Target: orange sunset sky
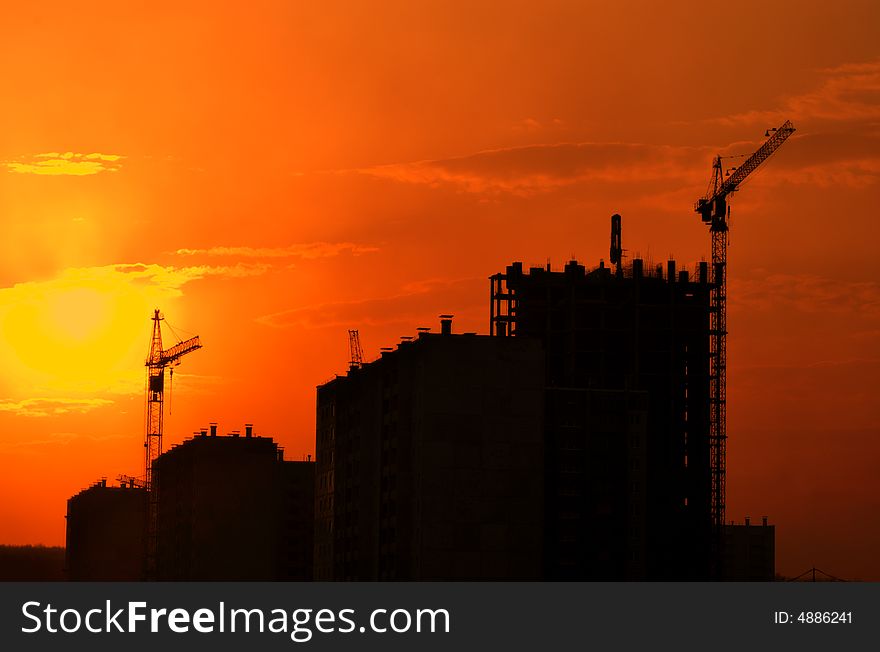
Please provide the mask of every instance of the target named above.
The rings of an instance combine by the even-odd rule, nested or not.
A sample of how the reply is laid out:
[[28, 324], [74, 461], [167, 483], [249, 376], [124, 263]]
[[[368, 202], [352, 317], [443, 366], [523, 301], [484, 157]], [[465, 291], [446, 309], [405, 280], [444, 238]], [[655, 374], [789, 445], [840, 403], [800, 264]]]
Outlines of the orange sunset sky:
[[488, 276], [513, 261], [560, 266], [573, 255], [592, 267], [608, 255], [609, 216], [620, 212], [627, 255], [691, 265], [709, 255], [709, 234], [691, 207], [706, 189], [714, 153], [751, 153], [763, 140], [764, 130], [791, 118], [798, 131], [733, 197], [730, 253], [728, 519], [768, 515], [777, 528], [777, 570], [792, 576], [814, 565], [838, 577], [880, 580], [880, 434], [876, 379], [880, 370], [880, 292], [876, 232], [880, 182], [880, 2], [431, 2], [252, 2], [86, 2], [4, 3], [0, 31], [0, 543], [64, 545], [65, 499], [100, 477], [142, 473], [144, 360], [155, 306], [182, 337], [199, 333], [205, 348], [185, 358], [175, 376], [165, 447], [216, 420], [224, 433], [253, 421], [257, 433], [276, 437], [293, 460], [314, 452], [315, 386], [348, 368], [347, 328], [359, 328], [367, 358], [451, 311], [457, 330], [488, 332]]

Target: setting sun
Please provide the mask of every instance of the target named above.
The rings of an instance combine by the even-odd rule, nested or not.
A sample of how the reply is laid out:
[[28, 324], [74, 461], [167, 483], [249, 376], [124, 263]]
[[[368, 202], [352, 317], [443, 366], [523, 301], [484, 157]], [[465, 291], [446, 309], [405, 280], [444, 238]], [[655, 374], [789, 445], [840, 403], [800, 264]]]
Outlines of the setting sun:
[[129, 392], [142, 386], [142, 367], [148, 343], [149, 324], [147, 318], [151, 310], [163, 297], [169, 302], [169, 293], [148, 276], [119, 269], [96, 268], [68, 270], [58, 278], [47, 281], [21, 284], [0, 291], [0, 349], [5, 360], [14, 365], [16, 377], [51, 392], [71, 392], [94, 391]]
[[111, 297], [92, 288], [75, 287], [68, 290], [60, 290], [45, 298], [45, 314], [41, 317], [46, 321], [46, 331], [58, 333], [58, 340], [71, 347], [81, 346], [104, 335], [108, 325]]

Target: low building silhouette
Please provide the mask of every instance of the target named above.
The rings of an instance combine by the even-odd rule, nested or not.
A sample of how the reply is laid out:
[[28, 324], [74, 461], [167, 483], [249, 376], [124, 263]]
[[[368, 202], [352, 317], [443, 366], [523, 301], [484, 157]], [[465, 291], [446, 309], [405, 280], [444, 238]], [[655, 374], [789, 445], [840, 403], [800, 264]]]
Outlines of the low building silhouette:
[[706, 579], [713, 574], [709, 432], [709, 286], [705, 263], [701, 264], [693, 281], [686, 270], [677, 272], [674, 260], [655, 268], [635, 258], [630, 266], [612, 270], [602, 265], [590, 271], [573, 259], [558, 271], [538, 267], [525, 271], [520, 262], [491, 277], [491, 334], [500, 339], [537, 338], [546, 350], [545, 493], [545, 576], [553, 580]]
[[414, 341], [403, 341], [393, 350], [386, 350], [379, 358], [317, 388], [315, 580], [480, 580], [541, 579], [542, 571], [543, 519], [543, 352], [539, 340], [493, 338], [470, 334], [452, 335], [451, 318], [444, 318], [440, 335], [423, 332]]
[[156, 573], [159, 580], [253, 580], [311, 580], [314, 518], [314, 461], [284, 461], [283, 451], [271, 438], [254, 436], [249, 425], [245, 435], [218, 436], [216, 424], [212, 424], [210, 434], [206, 431], [166, 451], [156, 460], [158, 501], [156, 552]]
[[65, 548], [57, 546], [27, 545], [0, 545], [0, 582], [8, 582], [63, 581], [67, 579], [65, 568]]
[[144, 579], [146, 511], [147, 507], [147, 493], [145, 489], [127, 485], [117, 486], [108, 486], [106, 480], [102, 480], [67, 500], [65, 565], [68, 579], [74, 581], [136, 581]]
[[724, 557], [723, 570], [723, 579], [730, 581], [775, 581], [775, 525], [769, 525], [767, 517], [763, 517], [760, 525], [753, 524], [747, 516], [743, 524], [730, 523], [725, 525], [723, 553]]

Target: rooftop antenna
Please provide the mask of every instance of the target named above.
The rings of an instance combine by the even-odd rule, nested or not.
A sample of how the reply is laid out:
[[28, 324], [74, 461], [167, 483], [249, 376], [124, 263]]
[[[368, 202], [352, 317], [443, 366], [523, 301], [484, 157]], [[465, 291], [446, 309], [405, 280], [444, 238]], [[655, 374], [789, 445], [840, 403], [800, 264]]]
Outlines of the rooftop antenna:
[[614, 213], [611, 218], [611, 234], [610, 257], [610, 262], [615, 265], [615, 272], [617, 276], [621, 276], [622, 272], [621, 268], [622, 254], [622, 230], [621, 215]]

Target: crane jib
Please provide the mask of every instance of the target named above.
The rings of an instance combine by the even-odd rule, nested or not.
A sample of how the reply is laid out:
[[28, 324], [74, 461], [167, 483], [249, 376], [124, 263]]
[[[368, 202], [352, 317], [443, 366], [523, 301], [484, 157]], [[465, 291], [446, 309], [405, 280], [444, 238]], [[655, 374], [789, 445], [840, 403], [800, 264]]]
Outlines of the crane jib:
[[172, 363], [184, 355], [201, 347], [200, 341], [198, 336], [185, 340], [168, 349], [163, 351], [159, 361], [159, 366], [164, 366]]
[[776, 130], [771, 137], [740, 166], [734, 172], [721, 186], [710, 202], [717, 197], [726, 195], [736, 190], [739, 185], [759, 166], [782, 145], [795, 130], [790, 120], [786, 122]]

